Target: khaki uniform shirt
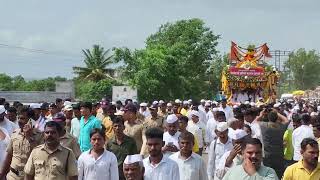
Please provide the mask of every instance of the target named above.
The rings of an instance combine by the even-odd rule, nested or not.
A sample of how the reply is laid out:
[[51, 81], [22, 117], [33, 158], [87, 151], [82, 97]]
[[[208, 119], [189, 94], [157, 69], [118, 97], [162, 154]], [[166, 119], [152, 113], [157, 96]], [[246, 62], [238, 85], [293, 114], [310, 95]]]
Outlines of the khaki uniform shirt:
[[138, 152], [140, 152], [142, 145], [142, 138], [143, 124], [137, 120], [136, 123], [137, 124], [130, 125], [127, 121], [124, 123], [125, 127], [124, 134], [125, 134], [130, 137], [131, 137], [136, 141]]
[[81, 153], [80, 147], [75, 137], [73, 137], [70, 133], [66, 132], [64, 136], [60, 137], [60, 144], [63, 146], [68, 148], [72, 150], [77, 160]]
[[113, 129], [112, 122], [109, 116], [106, 116], [102, 121], [102, 126], [103, 124], [106, 129], [105, 133], [106, 139], [111, 140], [114, 135]]
[[142, 134], [144, 135], [142, 135], [143, 143], [141, 149], [140, 154], [144, 156], [147, 156], [148, 154], [146, 143], [146, 139], [145, 134], [146, 130], [152, 128], [159, 128], [164, 129], [163, 124], [164, 120], [163, 117], [158, 116], [155, 120], [153, 117], [150, 117], [146, 118], [146, 119], [143, 124], [143, 130]]
[[24, 170], [26, 174], [30, 175], [34, 175], [34, 180], [67, 180], [68, 177], [77, 176], [78, 174], [76, 159], [72, 151], [69, 149], [59, 145], [57, 149], [53, 151], [50, 150], [43, 144], [36, 147], [31, 153], [27, 163]]
[[159, 114], [157, 115], [164, 118], [169, 114], [166, 112], [162, 112], [160, 109], [157, 114]]
[[41, 132], [35, 129], [33, 131], [33, 136], [31, 137], [31, 141], [27, 140], [24, 135], [21, 131], [21, 129], [16, 129], [11, 136], [11, 139], [9, 144], [7, 148], [7, 152], [12, 154], [12, 159], [10, 167], [14, 169], [20, 175], [18, 175], [10, 170], [8, 174], [7, 175], [7, 180], [23, 180], [24, 178], [24, 167], [26, 164], [30, 154], [32, 150], [42, 142], [43, 137]]
[[137, 112], [136, 115], [137, 119], [141, 122], [144, 122], [145, 118], [144, 115], [139, 112]]

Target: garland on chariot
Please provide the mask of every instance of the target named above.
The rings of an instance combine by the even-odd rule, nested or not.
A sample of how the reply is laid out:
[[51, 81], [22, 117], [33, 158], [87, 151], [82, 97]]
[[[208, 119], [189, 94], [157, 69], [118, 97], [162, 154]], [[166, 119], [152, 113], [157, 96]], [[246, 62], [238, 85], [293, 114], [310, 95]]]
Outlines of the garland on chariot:
[[[255, 45], [250, 45], [246, 48], [241, 47], [232, 41], [231, 48], [229, 64], [223, 69], [221, 83], [222, 81], [222, 90], [227, 98], [229, 103], [234, 104], [236, 102], [232, 102], [232, 98], [236, 92], [247, 90], [263, 98], [264, 102], [271, 102], [275, 101], [276, 95], [276, 87], [280, 76], [276, 69], [265, 63], [265, 59], [273, 57], [269, 54], [269, 49], [266, 43], [258, 47], [253, 46]], [[257, 98], [253, 101], [257, 102]]]

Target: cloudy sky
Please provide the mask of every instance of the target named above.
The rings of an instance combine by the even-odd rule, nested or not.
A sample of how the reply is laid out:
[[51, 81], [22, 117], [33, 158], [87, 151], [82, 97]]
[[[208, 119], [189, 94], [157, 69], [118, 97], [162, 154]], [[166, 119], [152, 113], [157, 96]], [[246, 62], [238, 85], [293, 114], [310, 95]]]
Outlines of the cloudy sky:
[[[99, 44], [106, 48], [126, 46], [130, 48], [143, 48], [146, 37], [152, 33], [156, 32], [159, 26], [167, 22], [173, 22], [181, 19], [200, 18], [204, 20], [207, 26], [211, 28], [214, 33], [222, 35], [218, 48], [221, 53], [226, 53], [229, 49], [231, 39], [243, 46], [253, 43], [258, 45], [264, 42], [268, 43], [271, 50], [294, 50], [298, 48], [314, 49], [320, 52], [320, 10], [320, 0], [270, 0], [266, 1], [258, 0], [153, 0], [117, 0], [113, 1], [107, 0], [27, 0], [0, 0], [1, 4], [0, 9], [0, 71], [12, 75], [22, 75], [27, 78], [41, 78], [58, 75], [70, 78], [74, 76], [72, 72], [72, 66], [83, 66], [81, 49], [89, 48], [94, 44]], [[39, 52], [33, 52], [16, 47], [20, 47], [43, 50]]]

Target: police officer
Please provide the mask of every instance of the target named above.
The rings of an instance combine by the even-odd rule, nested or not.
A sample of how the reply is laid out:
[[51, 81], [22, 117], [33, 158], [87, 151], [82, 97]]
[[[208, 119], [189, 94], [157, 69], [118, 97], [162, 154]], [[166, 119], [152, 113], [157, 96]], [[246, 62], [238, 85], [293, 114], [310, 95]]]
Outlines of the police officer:
[[76, 138], [74, 137], [68, 132], [67, 131], [65, 127], [66, 127], [66, 118], [62, 112], [60, 112], [56, 114], [55, 115], [52, 119], [54, 121], [58, 123], [59, 123], [63, 130], [60, 136], [60, 144], [63, 146], [68, 148], [72, 150], [76, 158], [77, 159], [78, 159], [81, 153], [81, 151], [78, 143], [77, 142]]
[[44, 180], [42, 179], [51, 180], [67, 180], [65, 179], [73, 180], [77, 180], [78, 176], [76, 160], [75, 156], [71, 150], [60, 145], [60, 136], [63, 130], [61, 126], [56, 122], [50, 121], [45, 124], [44, 139], [44, 144], [40, 145], [33, 149], [28, 160], [24, 170], [26, 180]]
[[145, 131], [148, 129], [157, 127], [158, 128], [164, 129], [164, 123], [163, 125], [164, 119], [164, 118], [158, 115], [157, 108], [157, 106], [155, 105], [153, 105], [149, 107], [150, 113], [151, 111], [151, 116], [147, 117], [143, 123], [143, 127], [142, 136], [143, 142], [142, 147], [140, 153], [146, 157], [148, 154], [146, 143]]
[[0, 180], [7, 174], [7, 180], [24, 180], [24, 167], [33, 148], [39, 145], [42, 140], [42, 136], [41, 132], [36, 129], [32, 128], [31, 122], [30, 118], [31, 118], [27, 112], [30, 111], [28, 108], [23, 108], [20, 112], [18, 118], [18, 123], [20, 128], [14, 131], [11, 137], [10, 143], [7, 148], [7, 153], [3, 167], [0, 173]]

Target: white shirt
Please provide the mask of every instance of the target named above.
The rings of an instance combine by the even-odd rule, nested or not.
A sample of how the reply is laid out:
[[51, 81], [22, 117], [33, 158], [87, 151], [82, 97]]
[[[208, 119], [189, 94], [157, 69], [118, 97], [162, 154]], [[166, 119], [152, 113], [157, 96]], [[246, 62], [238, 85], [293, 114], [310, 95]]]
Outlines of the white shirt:
[[141, 108], [139, 112], [141, 113], [139, 114], [141, 114], [146, 118], [150, 116], [151, 116], [151, 114], [149, 110], [148, 109], [144, 111], [143, 112]]
[[264, 144], [261, 131], [261, 128], [259, 124], [255, 119], [252, 123], [250, 123], [246, 121], [244, 121], [244, 123], [250, 126], [252, 131], [252, 138], [256, 138], [259, 139], [262, 144], [262, 154], [264, 158]]
[[237, 102], [241, 103], [245, 103], [244, 102], [249, 100], [248, 94], [246, 93], [239, 93], [237, 97]]
[[178, 139], [181, 133], [178, 131], [172, 136], [170, 135], [168, 131], [164, 133], [163, 136], [163, 141], [165, 142], [165, 146], [166, 145], [170, 143], [174, 143], [172, 144], [175, 145], [179, 150], [179, 146]]
[[[199, 119], [202, 123], [206, 125], [207, 123], [206, 115], [205, 111], [203, 111], [199, 109], [198, 111], [199, 113], [199, 117], [200, 115]], [[188, 111], [186, 116], [189, 118], [190, 121], [192, 117], [191, 111]]]
[[293, 160], [298, 161], [302, 158], [301, 154], [300, 153], [301, 147], [301, 143], [304, 138], [314, 138], [314, 136], [313, 131], [311, 127], [306, 125], [301, 125], [301, 126], [295, 129], [292, 134], [292, 142], [294, 150]]
[[227, 123], [229, 119], [234, 117], [233, 110], [230, 106], [226, 105], [226, 107], [225, 108], [221, 107], [223, 106], [219, 107], [219, 111], [223, 111], [225, 114], [225, 116], [227, 121]]
[[215, 131], [217, 123], [217, 121], [213, 118], [212, 118], [208, 120], [206, 127], [206, 142], [210, 144], [216, 137]]
[[35, 122], [34, 127], [38, 129], [39, 131], [44, 132], [44, 128], [47, 121], [47, 118], [43, 116], [40, 116], [38, 120], [36, 121]]
[[179, 168], [176, 162], [175, 162], [167, 157], [163, 156], [162, 160], [156, 165], [152, 165], [148, 157], [143, 160], [143, 162], [145, 170], [144, 176], [144, 180], [178, 180], [180, 179], [179, 172]]
[[213, 112], [210, 110], [207, 112], [206, 113], [206, 119], [207, 121], [212, 118], [214, 118]]
[[[208, 161], [208, 167], [207, 172], [209, 177], [214, 177], [216, 168], [221, 159], [221, 158], [225, 152], [230, 151], [232, 150], [233, 146], [231, 138], [228, 138], [227, 142], [224, 144], [220, 142], [220, 138], [219, 138], [216, 140], [211, 142], [209, 151], [208, 156], [209, 156]], [[216, 146], [215, 144], [216, 142]]]
[[234, 158], [232, 163], [230, 167], [226, 167], [225, 165], [226, 161], [229, 156], [231, 152], [232, 151], [227, 151], [227, 153], [226, 151], [222, 157], [221, 157], [220, 161], [216, 167], [215, 176], [220, 180], [221, 180], [229, 169], [235, 166], [242, 164], [243, 160], [243, 157], [240, 155], [236, 155], [236, 157]]
[[200, 116], [199, 119], [202, 123], [207, 124], [206, 112], [203, 110], [198, 110]]
[[0, 132], [1, 131], [5, 134], [5, 138], [1, 140], [0, 141], [0, 168], [1, 170], [5, 159], [6, 154], [6, 150], [8, 145], [10, 141], [10, 138], [8, 133], [4, 128], [0, 128]]
[[[178, 149], [180, 149], [179, 145], [178, 141], [179, 143], [179, 137], [181, 133], [181, 132], [178, 131], [174, 134], [176, 135], [171, 136], [168, 131], [164, 133], [163, 136], [163, 140], [165, 143], [165, 145], [171, 144], [175, 145]], [[176, 152], [172, 152], [166, 151], [164, 154], [164, 156], [168, 157], [174, 153]]]
[[263, 144], [262, 137], [261, 129], [259, 123], [255, 120], [251, 123], [250, 123], [246, 121], [244, 123], [250, 126], [252, 131], [252, 137], [255, 138], [259, 139]]
[[204, 161], [202, 158], [202, 157], [195, 153], [192, 153], [190, 157], [186, 159], [185, 160], [181, 158], [180, 153], [181, 152], [177, 152], [170, 156], [171, 159], [177, 163], [179, 168], [180, 180], [207, 180], [208, 178], [206, 171], [206, 166]]
[[198, 106], [198, 110], [200, 110], [204, 111], [205, 107], [201, 104]]
[[200, 120], [196, 123], [194, 123], [191, 119], [188, 123], [188, 125], [186, 129], [190, 132], [197, 138], [199, 147], [200, 148], [204, 147], [204, 142], [206, 138], [205, 135], [206, 137], [206, 133], [205, 131], [206, 127]]
[[95, 159], [90, 153], [91, 149], [87, 151], [83, 152], [80, 156], [78, 160], [78, 174], [79, 172], [78, 179], [81, 180], [102, 180], [100, 179], [107, 180], [119, 180], [118, 165], [117, 159], [115, 155], [113, 153], [106, 150], [104, 152], [99, 158], [95, 160]]
[[4, 128], [8, 133], [10, 137], [11, 135], [14, 131], [16, 129], [20, 127], [16, 124], [12, 122], [5, 117], [4, 116], [4, 120], [1, 122], [0, 123], [0, 127]]
[[72, 119], [71, 122], [71, 127], [70, 134], [77, 138], [78, 140], [80, 133], [80, 120], [76, 117]]

